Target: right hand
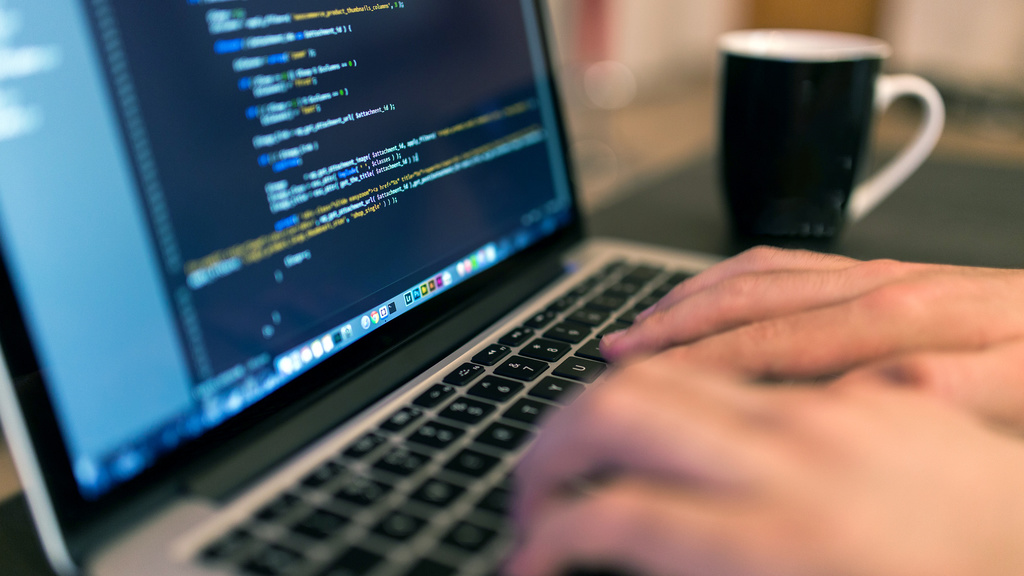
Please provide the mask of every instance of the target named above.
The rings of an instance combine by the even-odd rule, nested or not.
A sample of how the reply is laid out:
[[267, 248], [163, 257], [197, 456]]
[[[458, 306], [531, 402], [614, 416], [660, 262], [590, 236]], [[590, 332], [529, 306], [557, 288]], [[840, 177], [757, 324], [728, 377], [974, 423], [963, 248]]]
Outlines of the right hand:
[[613, 566], [652, 576], [822, 576], [1018, 576], [1024, 572], [1024, 442], [997, 433], [973, 417], [933, 397], [871, 381], [867, 375], [845, 387], [765, 387], [663, 354], [619, 367], [570, 406], [554, 415], [517, 469], [514, 516], [521, 539], [504, 572], [512, 576], [554, 576], [571, 567]]

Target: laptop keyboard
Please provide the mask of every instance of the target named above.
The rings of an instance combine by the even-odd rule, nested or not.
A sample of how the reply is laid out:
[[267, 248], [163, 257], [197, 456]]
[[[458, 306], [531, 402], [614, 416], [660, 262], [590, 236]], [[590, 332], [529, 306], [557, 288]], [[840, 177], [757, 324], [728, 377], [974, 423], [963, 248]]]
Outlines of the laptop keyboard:
[[381, 424], [311, 472], [296, 485], [256, 512], [249, 520], [206, 548], [201, 554], [202, 563], [238, 573], [260, 576], [444, 576], [458, 574], [491, 575], [511, 537], [505, 518], [508, 510], [511, 470], [544, 415], [572, 402], [607, 369], [598, 346], [601, 335], [628, 327], [640, 312], [654, 304], [689, 274], [619, 261], [605, 267], [475, 354]]

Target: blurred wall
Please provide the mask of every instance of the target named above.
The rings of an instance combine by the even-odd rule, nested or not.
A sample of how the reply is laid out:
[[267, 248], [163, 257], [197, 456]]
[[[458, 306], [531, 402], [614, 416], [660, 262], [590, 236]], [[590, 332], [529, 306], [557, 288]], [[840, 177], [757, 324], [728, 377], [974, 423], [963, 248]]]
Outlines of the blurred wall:
[[578, 27], [581, 13], [600, 4], [602, 8], [606, 57], [621, 61], [634, 71], [642, 87], [687, 76], [709, 75], [715, 63], [715, 38], [726, 30], [747, 27], [813, 27], [877, 34], [894, 44], [896, 55], [891, 68], [921, 72], [944, 81], [1024, 89], [1024, 0], [551, 0], [565, 57], [571, 62], [582, 31]]
[[889, 0], [884, 4], [880, 21], [881, 33], [894, 44], [895, 54], [893, 66], [918, 71], [943, 82], [965, 84], [977, 87], [993, 87], [1024, 92], [1024, 0]]

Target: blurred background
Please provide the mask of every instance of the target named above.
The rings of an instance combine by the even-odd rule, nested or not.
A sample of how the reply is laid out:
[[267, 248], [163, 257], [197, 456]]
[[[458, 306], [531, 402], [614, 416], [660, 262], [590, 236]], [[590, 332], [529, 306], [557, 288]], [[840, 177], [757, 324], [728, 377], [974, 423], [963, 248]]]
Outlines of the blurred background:
[[[632, 185], [698, 158], [714, 154], [716, 125], [717, 56], [716, 39], [725, 30], [766, 27], [827, 29], [875, 35], [893, 44], [894, 56], [887, 64], [888, 72], [912, 72], [925, 76], [940, 88], [948, 106], [948, 127], [936, 153], [971, 157], [983, 162], [1024, 164], [1024, 2], [1017, 0], [725, 0], [550, 0], [562, 64], [562, 80], [574, 142], [574, 150], [586, 209], [594, 210], [628, 193]], [[917, 126], [917, 111], [913, 102], [895, 106], [879, 125], [875, 148], [883, 156], [908, 140]]]

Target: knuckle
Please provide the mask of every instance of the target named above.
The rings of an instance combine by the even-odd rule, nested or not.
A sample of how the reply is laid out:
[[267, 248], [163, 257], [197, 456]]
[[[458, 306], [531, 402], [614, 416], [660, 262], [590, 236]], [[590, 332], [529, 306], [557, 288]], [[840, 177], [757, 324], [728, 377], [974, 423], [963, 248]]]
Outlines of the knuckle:
[[876, 289], [861, 297], [858, 302], [865, 311], [871, 315], [888, 316], [900, 316], [915, 315], [928, 312], [929, 298], [928, 292], [921, 287], [913, 283], [898, 283], [887, 285]]
[[854, 267], [858, 274], [864, 274], [870, 276], [884, 276], [890, 274], [908, 266], [906, 263], [891, 259], [877, 259], [859, 263]]
[[756, 246], [745, 251], [738, 256], [737, 259], [747, 262], [762, 264], [769, 263], [778, 259], [782, 254], [786, 253], [786, 250], [774, 247], [766, 246]]

